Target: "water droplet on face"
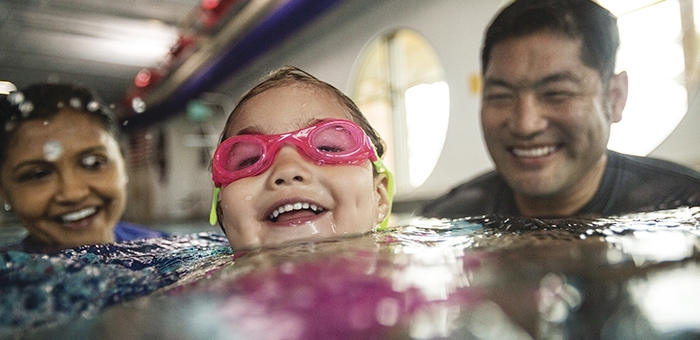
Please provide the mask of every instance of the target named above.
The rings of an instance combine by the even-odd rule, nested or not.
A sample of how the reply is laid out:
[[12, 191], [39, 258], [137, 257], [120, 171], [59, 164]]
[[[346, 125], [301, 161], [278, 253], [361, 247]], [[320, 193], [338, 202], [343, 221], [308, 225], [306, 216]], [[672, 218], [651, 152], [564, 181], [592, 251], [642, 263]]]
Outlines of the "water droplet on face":
[[90, 112], [94, 112], [98, 110], [99, 108], [99, 103], [98, 103], [95, 101], [90, 101], [87, 106], [87, 108]]
[[31, 112], [32, 112], [34, 107], [32, 102], [28, 101], [25, 101], [20, 104], [19, 109], [22, 114], [22, 117], [27, 118]]
[[136, 97], [132, 99], [132, 109], [137, 113], [142, 113], [145, 111], [146, 107], [146, 105], [144, 101], [139, 97]]
[[69, 103], [71, 107], [75, 109], [79, 109], [80, 108], [82, 104], [80, 99], [78, 98], [71, 98]]
[[7, 99], [10, 103], [12, 105], [17, 105], [23, 101], [24, 101], [24, 96], [22, 92], [12, 92], [8, 95]]
[[43, 148], [43, 152], [45, 160], [51, 162], [56, 161], [61, 155], [63, 151], [63, 148], [61, 144], [55, 141], [51, 140], [46, 143]]
[[83, 165], [91, 167], [95, 165], [97, 162], [97, 157], [93, 155], [91, 155], [82, 159], [82, 161]]

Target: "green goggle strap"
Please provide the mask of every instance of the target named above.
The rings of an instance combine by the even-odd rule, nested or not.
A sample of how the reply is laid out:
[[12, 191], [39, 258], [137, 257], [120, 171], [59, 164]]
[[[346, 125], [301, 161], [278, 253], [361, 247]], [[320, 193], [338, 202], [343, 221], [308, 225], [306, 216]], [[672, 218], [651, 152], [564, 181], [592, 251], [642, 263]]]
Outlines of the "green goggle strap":
[[213, 196], [210, 214], [209, 221], [212, 226], [216, 225], [217, 223], [217, 211], [218, 198], [220, 190], [220, 188], [215, 187], [213, 192]]
[[386, 229], [388, 227], [389, 219], [390, 218], [395, 190], [394, 183], [394, 177], [392, 173], [385, 165], [379, 157], [373, 164], [379, 173], [384, 173], [387, 175], [388, 183], [388, 188], [387, 188], [389, 199], [389, 208], [386, 216], [377, 229], [380, 230]]

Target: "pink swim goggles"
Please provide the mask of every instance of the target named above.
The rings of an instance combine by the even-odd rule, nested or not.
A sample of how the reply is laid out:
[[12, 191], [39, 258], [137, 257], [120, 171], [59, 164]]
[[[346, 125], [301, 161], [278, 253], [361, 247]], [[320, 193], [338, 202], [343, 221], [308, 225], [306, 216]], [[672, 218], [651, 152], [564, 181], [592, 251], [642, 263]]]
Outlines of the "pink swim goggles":
[[[219, 145], [214, 153], [213, 160], [212, 178], [216, 187], [210, 220], [212, 224], [216, 223], [215, 208], [219, 189], [233, 182], [244, 178], [256, 176], [268, 170], [276, 158], [279, 151], [284, 145], [289, 144], [295, 146], [300, 155], [311, 162], [320, 165], [354, 165], [362, 163], [367, 159], [371, 160], [378, 172], [385, 172], [389, 180], [389, 197], [393, 201], [393, 176], [377, 155], [370, 138], [366, 135], [360, 126], [350, 120], [334, 119], [321, 121], [306, 128], [278, 135], [239, 135], [228, 138]], [[386, 228], [386, 223], [381, 224]]]
[[299, 153], [310, 162], [321, 165], [354, 165], [369, 159], [374, 162], [378, 159], [370, 139], [358, 125], [351, 121], [333, 119], [335, 120], [325, 120], [305, 128], [296, 131], [275, 135], [239, 135], [228, 138], [217, 147], [213, 157], [213, 170], [212, 177], [216, 187], [221, 187], [243, 178], [256, 176], [266, 171], [272, 165], [280, 149], [287, 144], [294, 145]]

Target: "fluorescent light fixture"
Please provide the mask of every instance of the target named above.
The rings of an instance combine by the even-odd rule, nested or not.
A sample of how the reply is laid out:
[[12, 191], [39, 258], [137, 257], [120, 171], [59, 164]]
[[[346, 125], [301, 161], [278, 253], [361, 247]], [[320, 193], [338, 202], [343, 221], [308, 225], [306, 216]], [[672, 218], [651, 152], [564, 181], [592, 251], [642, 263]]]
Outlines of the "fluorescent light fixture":
[[17, 87], [12, 83], [8, 81], [0, 81], [0, 94], [2, 95], [6, 95], [10, 93], [10, 92], [17, 91]]

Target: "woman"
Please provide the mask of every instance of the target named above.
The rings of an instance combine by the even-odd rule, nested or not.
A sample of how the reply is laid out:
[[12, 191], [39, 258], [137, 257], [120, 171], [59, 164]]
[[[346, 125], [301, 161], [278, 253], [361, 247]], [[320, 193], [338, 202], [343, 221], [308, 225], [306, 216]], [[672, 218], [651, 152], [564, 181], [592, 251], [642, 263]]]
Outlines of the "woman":
[[118, 129], [110, 110], [88, 89], [65, 84], [35, 84], [20, 92], [12, 92], [0, 105], [0, 194], [5, 204], [5, 209], [13, 211], [22, 225], [28, 230], [29, 234], [23, 243], [32, 246], [54, 246], [65, 248], [88, 244], [108, 243], [150, 237], [160, 237], [164, 234], [119, 222], [125, 209], [127, 179], [124, 160], [117, 141]]

